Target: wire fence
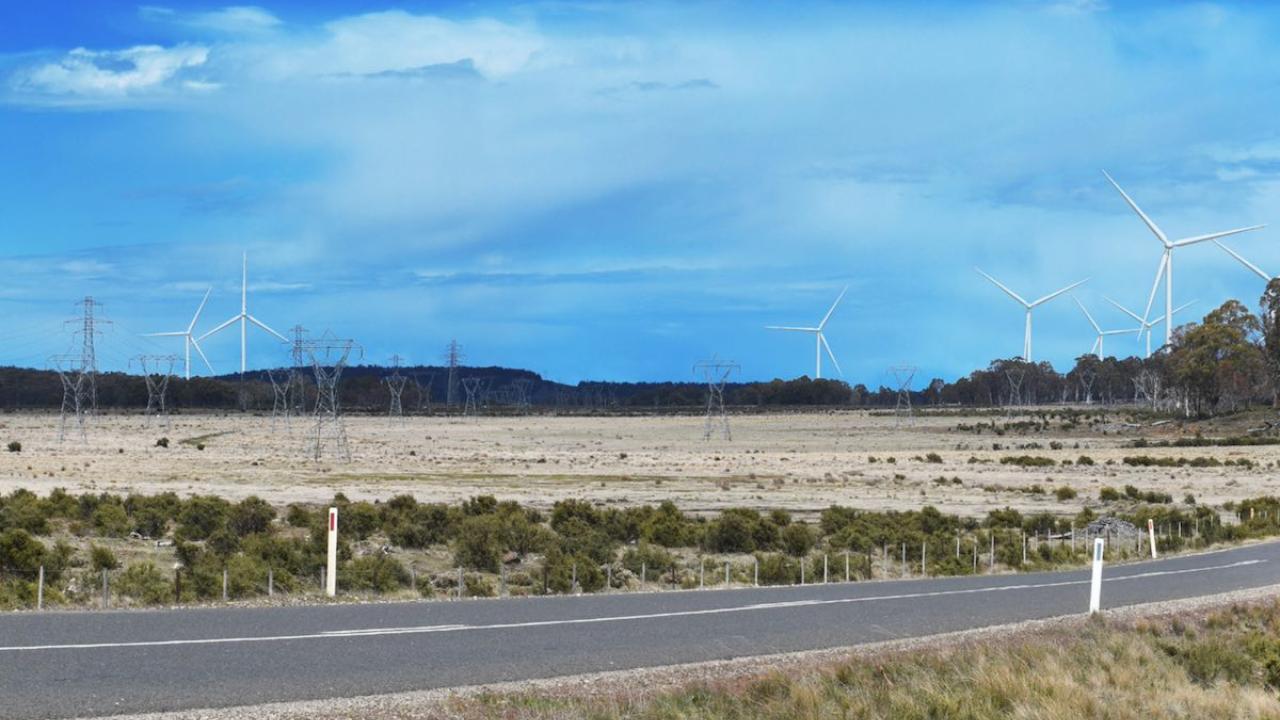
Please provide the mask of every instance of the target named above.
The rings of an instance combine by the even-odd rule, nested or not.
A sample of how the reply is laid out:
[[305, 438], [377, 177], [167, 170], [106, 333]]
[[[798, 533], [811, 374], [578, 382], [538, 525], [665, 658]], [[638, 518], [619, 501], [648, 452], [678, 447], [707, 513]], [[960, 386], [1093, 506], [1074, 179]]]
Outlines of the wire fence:
[[[797, 556], [784, 553], [678, 558], [664, 554], [629, 553], [611, 563], [542, 560], [499, 565], [495, 573], [460, 568], [427, 570], [412, 562], [403, 564], [387, 555], [372, 555], [339, 565], [337, 595], [348, 598], [423, 599], [446, 600], [485, 597], [511, 597], [789, 586], [987, 574], [1084, 566], [1090, 560], [1093, 538], [1104, 537], [1106, 560], [1113, 562], [1151, 557], [1151, 537], [1143, 528], [1129, 533], [1071, 529], [1067, 533], [1029, 532], [1022, 529], [984, 529], [947, 536], [936, 534], [910, 541], [871, 541], [847, 550], [808, 552]], [[123, 567], [14, 566], [0, 572], [0, 606], [41, 610], [53, 606], [82, 609], [266, 601], [327, 600], [324, 566], [288, 569], [238, 555], [218, 567], [203, 563], [193, 569], [177, 565], [166, 571], [149, 560]], [[1154, 525], [1156, 550], [1160, 553], [1207, 547], [1214, 537], [1201, 524], [1167, 523]]]

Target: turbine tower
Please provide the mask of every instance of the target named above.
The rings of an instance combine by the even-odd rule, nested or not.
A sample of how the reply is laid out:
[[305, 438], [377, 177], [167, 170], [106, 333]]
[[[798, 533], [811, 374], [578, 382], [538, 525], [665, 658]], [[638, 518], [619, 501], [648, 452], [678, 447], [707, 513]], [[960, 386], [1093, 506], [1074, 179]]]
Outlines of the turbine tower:
[[242, 376], [245, 372], [246, 368], [247, 327], [250, 322], [284, 342], [289, 344], [289, 340], [248, 313], [247, 308], [247, 253], [243, 255], [242, 278], [241, 309], [239, 313], [216, 327], [200, 336], [197, 340], [203, 340], [238, 322], [240, 323], [240, 372]]
[[[1138, 334], [1138, 340], [1141, 341], [1142, 334], [1146, 332], [1146, 349], [1144, 357], [1150, 357], [1151, 353], [1151, 329], [1165, 320], [1164, 314], [1154, 319], [1145, 319], [1141, 317], [1134, 312], [1110, 298], [1104, 298], [1111, 304], [1140, 323], [1136, 331]], [[1196, 302], [1193, 300], [1173, 309], [1173, 314], [1180, 312]]]
[[827, 323], [848, 290], [846, 285], [828, 311], [816, 327], [766, 326], [766, 329], [774, 330], [811, 333], [815, 334], [816, 355], [815, 379], [821, 379], [822, 355], [824, 348], [838, 373], [842, 375], [842, 371], [834, 354], [826, 340], [823, 331]]
[[1266, 225], [1258, 225], [1188, 237], [1171, 241], [1161, 228], [1154, 223], [1127, 194], [1110, 175], [1103, 171], [1104, 175], [1122, 196], [1125, 201], [1163, 245], [1163, 250], [1156, 277], [1151, 290], [1144, 317], [1148, 317], [1162, 276], [1165, 282], [1165, 345], [1171, 341], [1173, 322], [1172, 258], [1174, 249], [1262, 228]]
[[1106, 336], [1136, 333], [1141, 334], [1142, 328], [1135, 329], [1113, 330], [1108, 330], [1104, 331], [1098, 324], [1079, 299], [1072, 295], [1072, 298], [1082, 311], [1097, 334], [1096, 338], [1090, 352], [1101, 360], [1103, 356], [1103, 343]]
[[1022, 358], [1025, 362], [1031, 362], [1032, 354], [1032, 310], [1036, 307], [1087, 282], [1088, 278], [1081, 280], [1042, 297], [1032, 302], [1028, 302], [1016, 293], [990, 275], [975, 267], [976, 271], [991, 282], [1024, 307], [1025, 311], [1025, 320], [1024, 343]]
[[182, 337], [184, 341], [185, 369], [185, 380], [191, 380], [191, 350], [193, 346], [201, 358], [209, 369], [210, 373], [215, 373], [209, 361], [203, 352], [193, 334], [194, 328], [204, 308], [212, 289], [211, 287], [206, 293], [186, 329], [182, 331], [151, 333], [144, 335], [148, 337]]
[[1215, 240], [1215, 244], [1233, 257], [1268, 283], [1276, 277], [1271, 276], [1227, 246], [1222, 243]]

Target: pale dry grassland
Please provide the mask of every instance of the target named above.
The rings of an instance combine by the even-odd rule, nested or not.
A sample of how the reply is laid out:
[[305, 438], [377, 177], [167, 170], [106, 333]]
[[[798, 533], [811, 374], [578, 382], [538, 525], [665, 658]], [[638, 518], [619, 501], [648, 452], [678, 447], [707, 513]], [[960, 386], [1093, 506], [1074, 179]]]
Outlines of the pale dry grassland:
[[[585, 498], [605, 504], [629, 505], [672, 500], [689, 513], [735, 506], [788, 509], [805, 516], [835, 503], [871, 509], [915, 509], [929, 503], [948, 513], [977, 516], [1006, 505], [1024, 512], [1072, 513], [1096, 501], [1100, 487], [1131, 485], [1213, 504], [1278, 492], [1280, 446], [1125, 449], [1132, 439], [1227, 434], [1227, 429], [1206, 425], [1129, 428], [1117, 424], [1066, 429], [1056, 420], [1048, 431], [998, 436], [957, 427], [1008, 418], [960, 414], [919, 418], [913, 426], [898, 427], [892, 416], [856, 411], [741, 415], [733, 417], [733, 441], [703, 440], [700, 416], [641, 416], [409, 417], [401, 421], [383, 417], [351, 416], [346, 421], [353, 461], [309, 460], [305, 419], [273, 431], [270, 417], [229, 414], [174, 415], [168, 428], [139, 416], [105, 415], [93, 420], [84, 445], [73, 432], [59, 444], [56, 415], [39, 413], [0, 415], [0, 446], [18, 440], [22, 452], [0, 452], [0, 492], [22, 487], [44, 494], [58, 486], [73, 491], [212, 493], [233, 499], [256, 494], [274, 503], [327, 502], [337, 491], [356, 499], [378, 500], [409, 492], [423, 502], [453, 502], [482, 493], [540, 508], [564, 498]], [[1256, 467], [1132, 468], [1119, 464], [1124, 455], [1249, 459]], [[1098, 464], [1027, 468], [998, 464], [1001, 457], [1026, 454], [1074, 461], [1087, 454]], [[1057, 501], [1051, 490], [1066, 485], [1080, 493], [1074, 500]], [[912, 459], [933, 452], [942, 458], [941, 464]], [[1042, 495], [1023, 492], [1036, 483], [1048, 491]], [[961, 484], [936, 484], [939, 477], [960, 478]], [[161, 435], [170, 439], [169, 448], [155, 446]], [[1038, 443], [1042, 449], [1018, 449], [1025, 443]]]

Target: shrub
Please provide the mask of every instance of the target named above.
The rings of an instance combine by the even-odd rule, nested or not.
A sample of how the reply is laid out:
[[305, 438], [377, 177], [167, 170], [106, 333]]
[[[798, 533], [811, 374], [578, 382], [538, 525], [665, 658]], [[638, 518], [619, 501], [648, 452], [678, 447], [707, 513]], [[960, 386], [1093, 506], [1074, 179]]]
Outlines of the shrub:
[[96, 572], [100, 572], [104, 570], [113, 570], [119, 568], [119, 563], [113, 552], [107, 547], [96, 545], [91, 545], [90, 550], [90, 564], [92, 569]]
[[663, 573], [669, 572], [675, 564], [675, 558], [670, 552], [663, 548], [647, 542], [641, 541], [636, 548], [628, 549], [622, 556], [622, 566], [639, 578], [643, 568], [648, 580], [653, 580]]
[[221, 498], [210, 496], [194, 496], [186, 501], [178, 517], [177, 535], [186, 540], [203, 540], [226, 523], [231, 504]]
[[155, 445], [156, 447], [167, 448], [169, 447], [169, 439], [166, 437], [161, 437], [156, 441]]
[[113, 583], [117, 593], [147, 605], [154, 605], [164, 603], [173, 597], [173, 585], [151, 561], [143, 561], [129, 566]]
[[925, 457], [926, 462], [930, 463], [939, 464], [943, 462], [943, 458], [938, 453], [934, 452], [928, 452]]
[[11, 528], [0, 533], [0, 570], [28, 574], [35, 573], [45, 560], [46, 552], [44, 545], [24, 530], [19, 528]]
[[1078, 494], [1073, 488], [1066, 486], [1060, 486], [1053, 493], [1058, 501], [1063, 502], [1076, 498]]
[[287, 508], [286, 516], [285, 520], [289, 526], [299, 528], [306, 528], [310, 526], [313, 521], [319, 522], [319, 515], [298, 504], [290, 504]]
[[22, 451], [22, 446], [21, 442], [17, 441], [12, 441], [7, 444], [7, 451], [11, 453], [18, 453]]
[[808, 525], [801, 523], [794, 523], [785, 527], [781, 532], [781, 543], [786, 552], [794, 557], [801, 557], [811, 551], [816, 543], [815, 535]]
[[272, 521], [276, 517], [276, 513], [269, 503], [256, 496], [249, 496], [231, 508], [227, 515], [227, 527], [233, 533], [240, 536], [267, 532]]
[[1099, 494], [1099, 500], [1105, 502], [1119, 501], [1122, 495], [1115, 488], [1107, 486], [1100, 489]]
[[124, 537], [130, 532], [131, 524], [127, 514], [123, 506], [114, 502], [108, 502], [99, 505], [93, 514], [92, 520], [96, 532], [105, 537]]
[[351, 560], [340, 569], [338, 576], [339, 582], [345, 589], [370, 591], [388, 593], [408, 585], [410, 581], [409, 572], [402, 564], [389, 556], [381, 554], [374, 554]]
[[498, 572], [502, 549], [499, 542], [500, 530], [499, 520], [492, 515], [473, 515], [465, 518], [459, 525], [457, 537], [454, 542], [454, 562], [461, 567], [488, 572]]
[[1134, 485], [1125, 485], [1123, 489], [1125, 496], [1130, 499], [1141, 499], [1141, 493]]
[[1085, 455], [1080, 455], [1076, 461], [1077, 465], [1091, 466], [1095, 465], [1095, 461], [1091, 456]]
[[482, 576], [476, 575], [464, 575], [464, 589], [466, 597], [496, 597], [496, 592], [493, 583]]
[[339, 522], [342, 532], [348, 533], [352, 539], [364, 540], [381, 526], [380, 512], [373, 504], [366, 502], [354, 502], [339, 510]]
[[1020, 455], [1022, 456], [1005, 456], [1001, 458], [1000, 463], [1006, 465], [1012, 465], [1020, 467], [1051, 467], [1057, 464], [1052, 458], [1039, 456]]

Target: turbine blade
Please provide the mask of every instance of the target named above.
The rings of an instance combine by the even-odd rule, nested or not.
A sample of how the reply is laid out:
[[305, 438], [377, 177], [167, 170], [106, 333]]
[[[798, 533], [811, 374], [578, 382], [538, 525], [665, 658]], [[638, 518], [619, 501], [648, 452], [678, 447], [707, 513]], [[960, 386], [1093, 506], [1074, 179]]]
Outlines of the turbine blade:
[[819, 328], [800, 327], [778, 326], [765, 326], [765, 329], [785, 331], [810, 332], [819, 332]]
[[846, 285], [843, 289], [818, 326], [819, 331], [820, 330], [825, 327], [826, 324], [847, 292], [848, 286]]
[[1139, 322], [1145, 325], [1146, 321], [1135, 313], [1112, 299], [1104, 296], [1105, 300], [1123, 312]]
[[167, 332], [147, 333], [140, 336], [144, 337], [157, 337], [180, 336], [186, 335], [189, 333], [182, 331], [175, 331], [171, 332]]
[[1265, 224], [1247, 227], [1220, 232], [1206, 234], [1178, 240], [1172, 243], [1172, 247], [1181, 247], [1198, 243], [1208, 240], [1212, 240], [1246, 232], [1265, 228]]
[[287, 338], [269, 327], [251, 315], [246, 315], [247, 319], [254, 324], [265, 331], [273, 335], [283, 342], [287, 343], [290, 342]]
[[216, 372], [196, 340], [193, 338], [190, 342], [208, 368], [211, 374], [216, 374]]
[[1185, 303], [1184, 304], [1173, 309], [1172, 312], [1175, 316], [1179, 312], [1196, 303], [1196, 299]]
[[1154, 223], [1127, 194], [1104, 169], [1103, 173], [1109, 182], [1114, 186], [1134, 212], [1138, 215], [1148, 227], [1165, 246], [1169, 247], [1170, 243], [1164, 232]]
[[1101, 333], [1103, 332], [1092, 316], [1081, 302], [1073, 294], [1072, 298], [1076, 303], [1097, 332]]
[[1023, 298], [990, 275], [980, 269], [975, 267], [975, 271], [979, 273], [1005, 292], [1007, 294], [1024, 306], [1030, 306]]
[[825, 349], [828, 356], [835, 367], [839, 375], [843, 375], [842, 371], [834, 354], [824, 336], [820, 331], [817, 336]]
[[200, 336], [198, 339], [203, 340], [228, 327], [242, 319], [243, 315], [238, 315], [233, 317]]
[[208, 288], [191, 321], [186, 332], [190, 333], [192, 332], [206, 304], [212, 289], [212, 287]]
[[1034, 307], [1044, 303], [1083, 284], [1090, 279], [1086, 278], [1040, 298], [1030, 304], [1029, 307]]
[[1149, 316], [1161, 280], [1167, 268], [1170, 257], [1169, 250], [1165, 250], [1158, 265], [1157, 274], [1153, 283], [1147, 304], [1144, 310], [1143, 317], [1141, 321], [1145, 323], [1145, 318]]
[[1223, 250], [1229, 254], [1246, 267], [1251, 270], [1265, 281], [1269, 282], [1272, 278], [1257, 266], [1247, 260], [1236, 252], [1217, 240], [1215, 238], [1214, 243]]

